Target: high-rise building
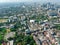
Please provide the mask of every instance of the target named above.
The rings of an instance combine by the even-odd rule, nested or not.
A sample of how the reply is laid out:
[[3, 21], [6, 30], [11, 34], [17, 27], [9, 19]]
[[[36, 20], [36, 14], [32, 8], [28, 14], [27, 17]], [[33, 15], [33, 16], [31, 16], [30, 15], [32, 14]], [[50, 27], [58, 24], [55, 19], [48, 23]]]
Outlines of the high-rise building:
[[58, 10], [58, 14], [60, 17], [60, 7]]
[[8, 40], [7, 45], [13, 45], [13, 40], [9, 41]]

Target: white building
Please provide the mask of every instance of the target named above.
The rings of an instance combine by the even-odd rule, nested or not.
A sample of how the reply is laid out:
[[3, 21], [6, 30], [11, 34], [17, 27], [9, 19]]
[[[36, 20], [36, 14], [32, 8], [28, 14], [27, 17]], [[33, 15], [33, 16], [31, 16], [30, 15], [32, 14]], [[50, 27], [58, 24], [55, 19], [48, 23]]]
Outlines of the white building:
[[13, 45], [14, 40], [13, 42], [13, 40], [9, 41], [8, 41], [7, 45]]
[[34, 23], [36, 21], [34, 20], [30, 20], [30, 23]]

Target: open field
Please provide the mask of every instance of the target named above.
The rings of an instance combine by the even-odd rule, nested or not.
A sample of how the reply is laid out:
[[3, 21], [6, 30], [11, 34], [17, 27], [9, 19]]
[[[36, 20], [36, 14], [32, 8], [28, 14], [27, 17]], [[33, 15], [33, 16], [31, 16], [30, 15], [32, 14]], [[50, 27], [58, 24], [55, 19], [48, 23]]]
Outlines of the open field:
[[5, 19], [1, 18], [0, 19], [0, 23], [8, 22], [6, 21], [9, 19], [3, 18]]

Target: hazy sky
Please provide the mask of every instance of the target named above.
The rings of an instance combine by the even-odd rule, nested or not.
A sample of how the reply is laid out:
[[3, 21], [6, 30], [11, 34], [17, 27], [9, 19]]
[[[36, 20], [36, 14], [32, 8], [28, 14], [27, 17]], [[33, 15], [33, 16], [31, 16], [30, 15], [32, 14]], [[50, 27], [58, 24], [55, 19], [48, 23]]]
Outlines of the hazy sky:
[[5, 2], [30, 2], [35, 1], [39, 1], [46, 2], [44, 1], [49, 2], [60, 2], [60, 0], [56, 1], [58, 0], [0, 0], [0, 3]]

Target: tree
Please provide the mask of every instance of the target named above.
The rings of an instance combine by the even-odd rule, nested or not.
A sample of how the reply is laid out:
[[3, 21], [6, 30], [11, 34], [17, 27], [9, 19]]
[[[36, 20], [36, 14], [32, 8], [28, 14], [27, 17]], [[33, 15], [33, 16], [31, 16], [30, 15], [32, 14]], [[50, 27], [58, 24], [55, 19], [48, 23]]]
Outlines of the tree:
[[3, 35], [1, 33], [0, 35], [0, 41], [4, 40], [3, 39]]
[[4, 35], [6, 32], [6, 28], [0, 28], [0, 33], [1, 31]]

